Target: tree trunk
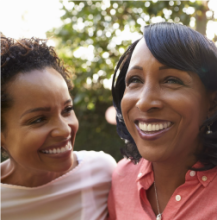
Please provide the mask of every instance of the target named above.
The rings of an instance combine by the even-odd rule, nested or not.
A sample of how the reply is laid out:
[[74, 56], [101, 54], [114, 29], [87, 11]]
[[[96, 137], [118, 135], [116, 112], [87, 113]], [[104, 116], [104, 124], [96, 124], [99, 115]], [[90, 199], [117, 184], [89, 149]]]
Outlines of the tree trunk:
[[206, 12], [209, 10], [208, 5], [208, 1], [202, 1], [201, 10], [197, 12], [196, 17], [196, 31], [200, 32], [201, 34], [206, 35], [206, 29], [208, 20], [206, 16]]

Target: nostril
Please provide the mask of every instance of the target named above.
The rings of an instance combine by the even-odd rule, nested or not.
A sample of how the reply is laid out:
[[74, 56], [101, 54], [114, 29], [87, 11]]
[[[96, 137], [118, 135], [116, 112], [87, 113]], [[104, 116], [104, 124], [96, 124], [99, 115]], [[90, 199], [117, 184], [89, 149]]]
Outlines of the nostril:
[[151, 108], [147, 110], [147, 112], [151, 112], [159, 109], [158, 107], [151, 107]]
[[162, 101], [160, 100], [149, 100], [142, 98], [144, 99], [140, 99], [136, 104], [135, 107], [141, 111], [142, 112], [151, 112], [157, 110], [162, 109], [164, 105]]
[[63, 123], [56, 124], [54, 128], [52, 129], [52, 133], [51, 133], [53, 137], [58, 137], [56, 136], [62, 137], [66, 139], [71, 135], [71, 128], [67, 123], [61, 122]]

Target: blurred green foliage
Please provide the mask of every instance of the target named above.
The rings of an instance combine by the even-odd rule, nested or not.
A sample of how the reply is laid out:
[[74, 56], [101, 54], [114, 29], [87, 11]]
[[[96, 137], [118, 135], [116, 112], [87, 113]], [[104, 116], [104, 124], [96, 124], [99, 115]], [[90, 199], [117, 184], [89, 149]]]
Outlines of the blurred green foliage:
[[107, 82], [111, 78], [116, 64], [122, 53], [132, 42], [132, 38], [130, 33], [140, 33], [141, 35], [144, 26], [154, 22], [161, 21], [181, 22], [186, 25], [196, 22], [195, 26], [197, 30], [205, 34], [207, 21], [206, 12], [208, 11], [207, 2], [201, 1], [117, 1], [70, 1], [65, 0], [61, 1], [64, 14], [61, 18], [63, 22], [62, 26], [47, 33], [48, 37], [56, 41], [56, 48], [59, 55], [72, 70], [73, 74], [72, 79], [74, 84], [74, 88], [73, 92], [75, 111], [80, 123], [80, 127], [77, 136], [75, 146], [75, 150], [102, 150], [112, 155], [117, 161], [121, 159], [120, 148], [125, 144], [118, 136], [116, 132], [116, 127], [107, 123], [105, 119], [105, 112], [108, 107], [112, 105], [112, 99], [111, 92], [108, 88], [104, 88], [103, 83]]

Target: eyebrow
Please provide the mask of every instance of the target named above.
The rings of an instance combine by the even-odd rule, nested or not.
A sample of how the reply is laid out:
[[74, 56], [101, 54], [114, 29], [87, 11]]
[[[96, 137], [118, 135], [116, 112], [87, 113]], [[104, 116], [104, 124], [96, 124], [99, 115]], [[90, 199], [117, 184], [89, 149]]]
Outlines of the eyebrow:
[[136, 69], [143, 70], [143, 68], [137, 65], [134, 66], [129, 69], [129, 71], [133, 69]]
[[[176, 68], [170, 67], [165, 65], [165, 66], [161, 66], [161, 67], [159, 67], [159, 70], [164, 70], [164, 69], [175, 69], [175, 70], [178, 70]], [[189, 76], [192, 76], [191, 72], [188, 71], [185, 71]], [[184, 70], [183, 70], [184, 71]]]
[[[158, 68], [160, 69], [158, 70], [169, 69], [176, 69], [168, 66], [162, 66]], [[128, 70], [136, 69], [143, 70], [143, 68], [137, 65], [136, 65], [132, 67]]]
[[167, 66], [162, 66], [158, 68], [160, 69], [158, 70], [169, 69], [175, 69], [175, 68]]
[[72, 103], [72, 99], [68, 99], [64, 104], [65, 105], [71, 103]]
[[[26, 111], [22, 114], [20, 118], [21, 118], [25, 115], [31, 113], [41, 111], [49, 112], [51, 109], [50, 107], [40, 107], [38, 108], [30, 109]], [[65, 100], [64, 105], [71, 103], [73, 101], [70, 99], [66, 101]]]
[[[169, 66], [164, 65], [164, 66], [159, 67], [159, 70], [170, 69], [177, 69]], [[128, 70], [128, 72], [133, 69], [143, 70], [143, 68], [137, 65], [136, 65], [132, 67]], [[189, 76], [191, 76], [191, 72], [186, 71]]]

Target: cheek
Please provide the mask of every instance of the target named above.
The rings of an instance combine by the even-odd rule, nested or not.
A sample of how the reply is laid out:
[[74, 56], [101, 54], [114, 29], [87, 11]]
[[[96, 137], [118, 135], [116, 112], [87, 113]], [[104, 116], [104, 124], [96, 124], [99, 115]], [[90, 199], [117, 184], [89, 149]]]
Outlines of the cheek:
[[125, 93], [121, 101], [121, 110], [123, 118], [126, 124], [127, 114], [131, 108], [131, 104], [129, 99], [127, 95]]
[[22, 146], [22, 144], [25, 151], [30, 153], [37, 152], [40, 147], [43, 146], [43, 145], [47, 139], [49, 135], [49, 130], [45, 128], [43, 129], [35, 129], [28, 132], [28, 131], [23, 132], [22, 138], [23, 137], [24, 137], [23, 140], [20, 141], [20, 146]]
[[206, 118], [207, 110], [207, 100], [200, 96], [202, 95], [191, 93], [193, 94], [188, 93], [190, 94], [180, 95], [178, 98], [178, 96], [174, 99], [170, 99], [170, 102], [173, 109], [184, 119], [188, 119], [190, 121], [189, 122], [194, 120], [197, 121], [198, 125], [201, 125], [202, 121]]
[[21, 133], [23, 132], [18, 132], [14, 133], [10, 132], [9, 136], [8, 134], [9, 141], [7, 141], [7, 148], [10, 155], [14, 160], [15, 161], [22, 163], [26, 160], [32, 160], [33, 155], [37, 154], [37, 151], [39, 147], [43, 144], [44, 139], [40, 133], [32, 134], [31, 134], [27, 132]]
[[76, 113], [72, 113], [71, 117], [69, 118], [69, 122], [68, 123], [71, 128], [73, 133], [76, 134], [79, 128], [79, 123], [77, 118], [75, 114]]
[[127, 89], [126, 89], [122, 99], [121, 102], [121, 108], [123, 116], [127, 114], [136, 104], [137, 98], [139, 97], [139, 93], [137, 92], [128, 92]]
[[135, 96], [134, 94], [125, 92], [123, 97], [121, 101], [121, 108], [122, 114], [125, 124], [127, 128], [130, 133], [133, 133], [132, 126], [132, 121], [130, 121], [131, 117], [130, 116], [133, 111], [131, 111], [135, 108], [136, 102]]

